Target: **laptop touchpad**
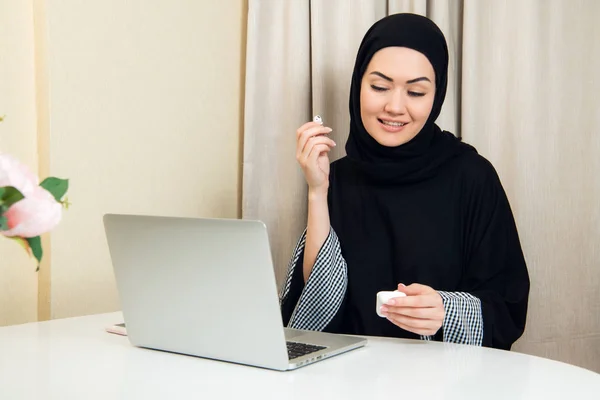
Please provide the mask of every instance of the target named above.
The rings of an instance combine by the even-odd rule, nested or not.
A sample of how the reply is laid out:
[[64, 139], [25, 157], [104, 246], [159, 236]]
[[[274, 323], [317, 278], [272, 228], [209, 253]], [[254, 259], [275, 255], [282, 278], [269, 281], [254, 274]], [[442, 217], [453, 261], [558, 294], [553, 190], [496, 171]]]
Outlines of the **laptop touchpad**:
[[295, 337], [299, 336], [307, 332], [304, 331], [290, 328], [286, 328], [284, 329], [285, 335], [285, 339], [288, 340]]

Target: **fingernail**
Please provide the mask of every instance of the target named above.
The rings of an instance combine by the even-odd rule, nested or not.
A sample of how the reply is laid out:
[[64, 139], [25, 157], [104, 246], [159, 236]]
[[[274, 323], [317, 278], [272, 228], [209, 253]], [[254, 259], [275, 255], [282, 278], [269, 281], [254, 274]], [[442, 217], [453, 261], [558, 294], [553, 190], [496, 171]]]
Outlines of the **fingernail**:
[[334, 141], [333, 144], [334, 147], [337, 146], [337, 145]]
[[402, 283], [400, 283], [399, 286], [403, 287], [407, 287]]
[[381, 314], [382, 313], [386, 313], [388, 310], [388, 308], [384, 306], [383, 305], [380, 309]]
[[327, 130], [329, 133], [332, 132], [332, 128], [327, 128]]
[[395, 305], [395, 300], [393, 299], [388, 300], [385, 304], [390, 305]]

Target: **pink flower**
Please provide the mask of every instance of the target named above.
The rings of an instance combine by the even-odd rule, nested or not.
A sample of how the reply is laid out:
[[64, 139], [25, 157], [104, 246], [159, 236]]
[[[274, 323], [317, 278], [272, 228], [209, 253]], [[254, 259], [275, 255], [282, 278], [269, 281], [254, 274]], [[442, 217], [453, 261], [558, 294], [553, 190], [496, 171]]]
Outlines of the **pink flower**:
[[0, 232], [2, 234], [10, 237], [14, 236], [26, 238], [36, 237], [53, 229], [60, 221], [62, 214], [62, 205], [46, 190], [38, 185], [38, 179], [26, 166], [20, 163], [13, 157], [6, 154], [0, 154], [0, 187], [7, 186], [14, 186], [26, 197], [11, 206], [5, 213], [9, 230]]
[[21, 163], [13, 156], [6, 154], [0, 153], [0, 187], [12, 186], [19, 190], [24, 196], [33, 193], [34, 189], [39, 183], [38, 178], [29, 170], [27, 166]]

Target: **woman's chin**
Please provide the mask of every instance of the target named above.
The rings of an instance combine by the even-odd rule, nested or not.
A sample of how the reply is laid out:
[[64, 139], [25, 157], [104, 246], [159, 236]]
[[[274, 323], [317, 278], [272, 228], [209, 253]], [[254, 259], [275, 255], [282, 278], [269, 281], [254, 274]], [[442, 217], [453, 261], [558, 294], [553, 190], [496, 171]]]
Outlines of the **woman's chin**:
[[384, 132], [377, 132], [377, 135], [370, 135], [381, 145], [387, 147], [397, 147], [407, 143], [417, 135], [409, 132], [394, 133]]

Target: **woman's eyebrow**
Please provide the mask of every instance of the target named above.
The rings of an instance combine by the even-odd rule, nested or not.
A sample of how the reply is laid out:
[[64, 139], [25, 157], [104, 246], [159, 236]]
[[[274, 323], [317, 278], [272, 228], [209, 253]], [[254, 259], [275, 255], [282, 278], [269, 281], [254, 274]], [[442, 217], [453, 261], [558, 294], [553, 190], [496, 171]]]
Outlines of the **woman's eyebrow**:
[[390, 82], [393, 82], [393, 79], [387, 76], [382, 73], [377, 71], [375, 71], [371, 72], [372, 75], [376, 75]]
[[[411, 84], [416, 83], [422, 81], [426, 81], [431, 83], [430, 79], [424, 76], [423, 76], [406, 81], [407, 84]], [[374, 71], [369, 74], [378, 76], [390, 82], [393, 82], [393, 79], [387, 76], [382, 73], [377, 71]]]
[[413, 79], [406, 81], [407, 84], [410, 84], [422, 81], [426, 81], [431, 83], [431, 80], [429, 78], [422, 76], [424, 77], [421, 77]]

